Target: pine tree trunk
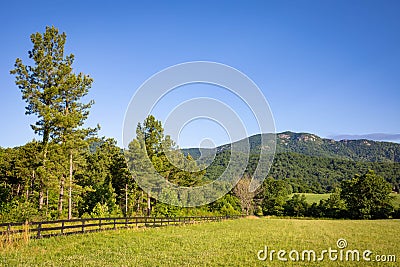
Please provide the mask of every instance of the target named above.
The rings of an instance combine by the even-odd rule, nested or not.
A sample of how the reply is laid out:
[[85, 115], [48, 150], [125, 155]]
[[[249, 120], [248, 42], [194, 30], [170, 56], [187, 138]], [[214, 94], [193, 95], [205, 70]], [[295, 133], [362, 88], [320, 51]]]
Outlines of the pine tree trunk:
[[58, 206], [58, 213], [60, 217], [62, 214], [63, 204], [64, 188], [65, 179], [64, 175], [62, 175], [60, 183], [60, 190]]
[[73, 167], [72, 162], [73, 164], [73, 159], [72, 150], [70, 150], [70, 154], [69, 171], [69, 181], [68, 204], [68, 219], [72, 219], [72, 181]]
[[19, 182], [18, 184], [17, 191], [16, 195], [18, 196], [20, 192], [20, 190], [21, 185]]
[[[32, 173], [32, 178], [30, 186], [30, 192], [34, 192], [34, 188], [35, 178], [36, 178], [35, 175], [35, 170], [33, 170]], [[28, 196], [29, 198], [29, 195]]]
[[150, 216], [151, 214], [151, 203], [150, 194], [148, 194], [147, 201], [147, 216]]
[[140, 205], [143, 201], [143, 191], [141, 191], [141, 196], [138, 200], [137, 205], [137, 212], [141, 211], [140, 210]]
[[[39, 209], [40, 211], [43, 207], [44, 199], [44, 186], [45, 188], [44, 179], [44, 174], [42, 171], [39, 176], [40, 181], [39, 184], [39, 196], [38, 203]], [[43, 147], [43, 159], [42, 164], [44, 171], [45, 169], [47, 156], [48, 148], [48, 141], [49, 135], [48, 131], [45, 130], [43, 138], [43, 143], [42, 141]]]
[[42, 181], [40, 182], [39, 197], [39, 210], [42, 210], [44, 201], [44, 186]]
[[49, 199], [48, 194], [48, 188], [46, 191], [46, 218], [48, 214]]
[[33, 186], [35, 178], [35, 170], [32, 170], [32, 174], [30, 182], [30, 185], [27, 186], [26, 193], [26, 201], [30, 200], [29, 199], [29, 195], [31, 189], [32, 192], [34, 190]]
[[128, 186], [126, 183], [125, 190], [125, 215], [127, 218], [128, 214]]

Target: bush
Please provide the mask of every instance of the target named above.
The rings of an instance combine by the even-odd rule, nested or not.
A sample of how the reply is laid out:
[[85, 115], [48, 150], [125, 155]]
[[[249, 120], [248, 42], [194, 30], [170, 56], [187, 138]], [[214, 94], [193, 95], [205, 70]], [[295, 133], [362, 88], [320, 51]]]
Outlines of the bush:
[[98, 202], [93, 209], [93, 210], [90, 214], [91, 217], [94, 218], [108, 217], [110, 215], [109, 211], [108, 206], [107, 204], [102, 204]]
[[240, 200], [236, 197], [229, 194], [227, 194], [209, 205], [210, 211], [215, 212], [218, 214], [223, 215], [240, 215], [241, 213], [241, 207]]
[[342, 190], [340, 196], [346, 203], [347, 210], [351, 218], [356, 219], [382, 219], [389, 218], [390, 214], [393, 210], [393, 206], [391, 202], [390, 194], [392, 189], [390, 183], [386, 182], [383, 177], [377, 175], [371, 170], [362, 175], [357, 175], [352, 179], [341, 183]]
[[309, 206], [307, 202], [306, 203], [306, 198], [304, 194], [300, 196], [299, 194], [295, 194], [292, 198], [288, 200], [284, 206], [284, 214], [287, 216], [303, 217], [307, 215], [308, 206]]
[[46, 220], [45, 214], [41, 214], [33, 204], [29, 202], [21, 202], [15, 201], [11, 203], [10, 203], [5, 207], [3, 209], [0, 215], [0, 221], [5, 222], [16, 222], [35, 221]]

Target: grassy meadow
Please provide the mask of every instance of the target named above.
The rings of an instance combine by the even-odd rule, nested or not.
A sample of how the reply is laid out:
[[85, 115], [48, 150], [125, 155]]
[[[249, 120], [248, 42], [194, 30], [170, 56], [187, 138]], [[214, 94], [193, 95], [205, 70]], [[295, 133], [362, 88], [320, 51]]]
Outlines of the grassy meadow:
[[[67, 236], [62, 236], [37, 240], [32, 240], [27, 244], [22, 244], [4, 248], [0, 252], [0, 266], [295, 266], [376, 266], [377, 262], [336, 262], [330, 261], [326, 255], [323, 262], [310, 262], [306, 261], [294, 262], [279, 262], [275, 254], [274, 260], [259, 261], [256, 253], [267, 245], [269, 250], [296, 250], [300, 252], [307, 249], [316, 251], [318, 258], [322, 250], [331, 248], [337, 249], [336, 241], [342, 237], [347, 241], [348, 245], [346, 249], [357, 249], [361, 252], [369, 248], [373, 253], [371, 259], [377, 254], [384, 255], [396, 255], [400, 259], [400, 220], [377, 220], [373, 221], [288, 219], [270, 218], [246, 218], [212, 223], [204, 223], [192, 225], [155, 228], [128, 229]], [[395, 263], [386, 263], [379, 266], [396, 266]]]
[[329, 193], [322, 194], [310, 193], [297, 193], [293, 194], [289, 197], [293, 197], [296, 194], [301, 195], [305, 195], [306, 199], [306, 201], [310, 204], [315, 203], [319, 203], [320, 200], [325, 199], [325, 200], [329, 198], [331, 194]]

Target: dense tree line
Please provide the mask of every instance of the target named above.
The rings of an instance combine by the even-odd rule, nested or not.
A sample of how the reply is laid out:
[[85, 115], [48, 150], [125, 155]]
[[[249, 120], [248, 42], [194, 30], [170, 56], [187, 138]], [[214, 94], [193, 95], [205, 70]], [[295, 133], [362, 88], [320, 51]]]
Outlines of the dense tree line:
[[399, 218], [400, 214], [400, 207], [395, 207], [390, 196], [391, 190], [391, 185], [373, 171], [371, 169], [362, 175], [356, 175], [351, 179], [342, 181], [327, 200], [322, 200], [318, 203], [309, 204], [306, 200], [305, 195], [299, 194], [292, 195], [292, 189], [290, 184], [285, 180], [276, 180], [271, 177], [265, 180], [263, 188], [254, 201], [255, 209], [259, 215], [266, 215], [300, 217], [333, 218], [374, 219]]
[[[91, 217], [148, 215], [152, 216], [215, 215], [240, 214], [242, 212], [240, 199], [231, 193], [211, 204], [196, 208], [184, 208], [167, 205], [154, 199], [138, 187], [133, 175], [140, 175], [139, 170], [133, 173], [128, 168], [122, 149], [118, 147], [114, 139], [92, 138], [89, 143], [76, 157], [80, 161], [75, 161], [72, 180], [72, 217]], [[39, 144], [34, 141], [23, 146], [4, 149], [0, 147], [0, 221], [48, 220], [46, 219], [68, 218], [68, 210], [64, 209], [60, 212], [59, 208], [60, 198], [60, 180], [57, 174], [69, 169], [68, 164], [64, 166], [58, 165], [57, 146], [49, 145], [48, 158], [54, 168], [49, 168], [43, 205], [40, 210], [38, 205], [39, 189], [39, 181], [35, 176], [36, 167], [31, 160], [36, 158]], [[201, 172], [190, 173], [180, 170], [165, 158], [163, 160], [164, 155], [152, 156], [153, 161], [158, 162], [157, 169], [167, 179], [181, 185], [193, 186], [199, 184], [201, 180]], [[66, 198], [61, 198], [62, 203], [66, 203]], [[195, 169], [195, 161], [191, 162]]]
[[[295, 183], [290, 179], [276, 179], [271, 176], [265, 180], [262, 187], [255, 193], [248, 192], [249, 177], [242, 179], [231, 193], [208, 205], [196, 208], [181, 208], [164, 204], [148, 196], [138, 187], [129, 170], [122, 152], [113, 139], [92, 139], [91, 144], [80, 156], [80, 165], [75, 167], [73, 175], [73, 217], [94, 216], [152, 215], [167, 216], [202, 214], [238, 214], [242, 213], [262, 215], [328, 217], [333, 218], [387, 218], [399, 216], [399, 209], [391, 205], [389, 195], [392, 186], [380, 176], [371, 171], [367, 171], [362, 175], [354, 175], [353, 179], [343, 179], [333, 191], [328, 200], [322, 200], [318, 203], [309, 204], [301, 194], [295, 194], [291, 197]], [[23, 146], [14, 148], [0, 149], [0, 164], [1, 168], [0, 187], [0, 208], [2, 220], [51, 219], [67, 217], [67, 210], [60, 214], [58, 209], [59, 199], [59, 186], [56, 182], [49, 186], [46, 191], [43, 211], [37, 207], [38, 183], [34, 176], [35, 166], [31, 164], [31, 160], [36, 157], [37, 142], [31, 142]], [[177, 183], [186, 183], [193, 180], [193, 176], [188, 180], [182, 175], [178, 175], [179, 179], [174, 178]], [[196, 181], [200, 183], [203, 178], [199, 176]], [[53, 153], [49, 153], [49, 160], [51, 160]], [[151, 207], [147, 206], [150, 199]], [[169, 171], [170, 178], [173, 171]], [[165, 172], [169, 167], [164, 167]]]
[[[278, 180], [285, 179], [292, 187], [293, 193], [326, 193], [331, 192], [344, 180], [349, 179], [355, 175], [360, 173], [364, 173], [369, 170], [373, 170], [391, 184], [394, 191], [399, 192], [400, 178], [400, 163], [396, 162], [364, 162], [345, 159], [310, 156], [291, 152], [276, 153], [272, 166], [268, 175]], [[231, 159], [231, 152], [226, 150], [217, 154], [212, 164], [208, 167], [204, 178], [208, 180], [213, 180], [220, 176]], [[258, 163], [258, 154], [250, 154], [249, 161], [246, 172], [250, 174], [253, 173]]]
[[[216, 215], [227, 215], [240, 214], [244, 210], [252, 205], [252, 199], [248, 199], [245, 207], [234, 193], [229, 193], [211, 204], [195, 208], [187, 208], [164, 204], [151, 195], [143, 191], [138, 185], [135, 179], [145, 178], [149, 180], [149, 167], [145, 159], [150, 159], [150, 163], [158, 174], [164, 179], [181, 186], [196, 186], [204, 183], [203, 177], [205, 172], [199, 169], [196, 163], [189, 155], [185, 156], [175, 146], [169, 136], [164, 136], [161, 123], [151, 115], [137, 127], [137, 138], [132, 141], [128, 150], [124, 151], [116, 145], [116, 140], [93, 137], [85, 140], [85, 146], [75, 152], [71, 184], [67, 183], [59, 176], [69, 172], [69, 164], [68, 157], [61, 157], [62, 145], [50, 141], [47, 151], [47, 160], [45, 192], [42, 207], [39, 207], [38, 201], [41, 181], [34, 176], [40, 163], [40, 142], [33, 141], [23, 146], [14, 148], [0, 149], [0, 221], [15, 221], [69, 218], [68, 210], [60, 209], [65, 201], [64, 195], [64, 187], [71, 187], [71, 217], [92, 217], [144, 215], [151, 216]], [[141, 154], [144, 148], [146, 155]], [[129, 157], [135, 158], [130, 162]]]

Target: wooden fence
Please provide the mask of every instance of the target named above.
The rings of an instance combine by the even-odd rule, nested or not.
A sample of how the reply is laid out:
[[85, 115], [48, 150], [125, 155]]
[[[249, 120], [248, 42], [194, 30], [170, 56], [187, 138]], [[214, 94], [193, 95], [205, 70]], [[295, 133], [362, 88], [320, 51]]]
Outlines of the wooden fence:
[[60, 235], [64, 235], [81, 233], [97, 231], [110, 230], [133, 227], [158, 227], [172, 225], [190, 224], [194, 223], [203, 222], [218, 221], [238, 218], [243, 216], [191, 216], [189, 217], [135, 217], [113, 218], [91, 218], [67, 220], [45, 221], [37, 222], [15, 223], [6, 223], [0, 224], [0, 236], [12, 237], [23, 236], [26, 238], [40, 238]]

